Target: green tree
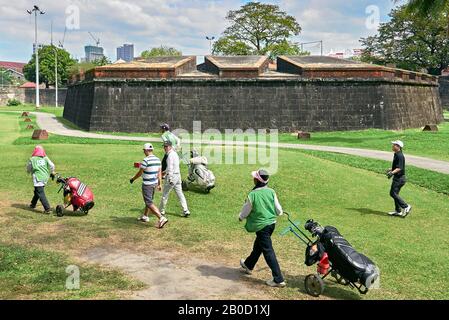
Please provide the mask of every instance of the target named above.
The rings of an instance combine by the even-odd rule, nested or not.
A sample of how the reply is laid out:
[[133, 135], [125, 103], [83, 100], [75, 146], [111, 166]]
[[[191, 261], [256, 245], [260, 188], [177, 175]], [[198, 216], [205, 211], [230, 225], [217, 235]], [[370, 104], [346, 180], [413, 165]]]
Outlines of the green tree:
[[92, 62], [92, 65], [95, 67], [108, 65], [112, 63], [110, 59], [105, 56], [103, 56], [103, 57]]
[[[449, 37], [449, 0], [408, 0], [407, 2], [406, 9], [410, 12], [408, 13], [417, 14], [423, 17], [428, 17], [434, 15], [439, 15], [444, 12], [446, 19], [447, 36]], [[392, 0], [396, 3], [401, 2], [401, 0]]]
[[156, 47], [142, 52], [141, 55], [142, 58], [147, 58], [165, 56], [182, 56], [182, 52], [172, 47], [164, 46], [161, 45], [160, 47]]
[[407, 6], [402, 6], [395, 9], [390, 13], [391, 21], [380, 25], [377, 35], [361, 39], [364, 51], [361, 61], [384, 65], [387, 64], [396, 64], [397, 67], [415, 71], [419, 71], [425, 69], [432, 74], [439, 75], [449, 64], [449, 41], [446, 30], [446, 15], [443, 11], [432, 13], [432, 17], [421, 15], [413, 14]]
[[257, 2], [250, 2], [243, 6], [238, 10], [232, 10], [227, 14], [226, 19], [230, 22], [230, 26], [223, 32], [222, 36], [214, 45], [213, 50], [214, 54], [233, 55], [268, 55], [272, 56], [282, 54], [296, 53], [300, 51], [299, 47], [288, 40], [292, 37], [299, 35], [302, 30], [296, 19], [280, 9], [278, 5], [264, 4]]
[[[70, 67], [74, 65], [76, 61], [71, 58], [69, 53], [65, 50], [52, 45], [48, 46], [45, 46], [39, 49], [39, 83], [45, 83], [46, 87], [48, 88], [50, 84], [55, 84], [55, 58], [56, 52], [58, 59], [58, 83], [63, 84], [68, 81]], [[24, 68], [24, 74], [26, 79], [32, 82], [36, 82], [35, 65], [36, 65], [35, 58], [35, 54], [33, 54], [32, 58]]]
[[0, 68], [0, 86], [7, 85], [9, 85], [13, 83], [13, 79], [9, 71], [3, 68]]

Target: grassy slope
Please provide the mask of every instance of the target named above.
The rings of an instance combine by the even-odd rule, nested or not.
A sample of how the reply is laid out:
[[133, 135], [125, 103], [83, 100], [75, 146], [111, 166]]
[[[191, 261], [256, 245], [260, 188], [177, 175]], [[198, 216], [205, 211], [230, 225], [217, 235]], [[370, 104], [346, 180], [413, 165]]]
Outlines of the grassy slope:
[[[0, 237], [7, 243], [33, 243], [37, 246], [46, 247], [57, 241], [61, 247], [68, 248], [87, 246], [85, 239], [94, 242], [98, 239], [119, 239], [118, 245], [134, 247], [141, 244], [166, 247], [187, 253], [191, 252], [212, 259], [236, 262], [248, 253], [254, 237], [245, 233], [242, 225], [236, 222], [236, 216], [252, 184], [248, 174], [255, 167], [248, 165], [224, 165], [211, 167], [218, 178], [218, 187], [208, 196], [188, 192], [187, 197], [193, 214], [192, 219], [186, 220], [176, 217], [181, 210], [174, 199], [170, 200], [169, 211], [172, 223], [162, 233], [148, 226], [143, 226], [135, 221], [143, 205], [138, 185], [130, 186], [128, 181], [134, 172], [132, 164], [142, 158], [140, 148], [129, 145], [91, 145], [49, 144], [45, 146], [60, 173], [78, 176], [94, 189], [97, 205], [90, 216], [82, 218], [68, 216], [62, 219], [33, 215], [20, 208], [28, 203], [32, 189], [30, 179], [23, 172], [24, 165], [33, 148], [31, 145], [10, 146], [16, 135], [4, 129], [0, 134], [2, 160], [0, 164], [0, 192], [12, 202], [8, 215], [17, 217], [0, 224]], [[440, 249], [448, 246], [447, 227], [449, 220], [447, 213], [447, 196], [410, 184], [404, 189], [403, 194], [416, 207], [413, 215], [407, 220], [389, 218], [383, 213], [392, 209], [392, 201], [388, 198], [389, 183], [384, 176], [293, 151], [281, 151], [280, 172], [272, 178], [272, 186], [277, 190], [285, 210], [290, 211], [302, 222], [312, 217], [323, 224], [337, 226], [355, 247], [373, 259], [380, 267], [382, 274], [382, 289], [374, 291], [366, 298], [384, 299], [425, 298], [449, 298], [446, 288], [449, 278], [446, 268], [449, 251]], [[314, 270], [303, 265], [304, 246], [297, 242], [293, 236], [280, 237], [279, 232], [288, 224], [281, 217], [274, 241], [280, 261], [290, 285], [287, 290], [273, 291], [273, 297], [295, 299], [308, 297], [298, 292], [297, 287], [303, 291], [302, 277]], [[360, 298], [354, 292], [338, 286], [331, 286], [325, 295], [335, 298]], [[61, 202], [56, 186], [52, 185], [46, 190], [52, 204]], [[263, 268], [255, 277], [268, 278], [270, 273]], [[46, 235], [42, 230], [57, 226], [59, 231]], [[5, 121], [5, 115], [1, 115], [2, 123], [18, 120]]]

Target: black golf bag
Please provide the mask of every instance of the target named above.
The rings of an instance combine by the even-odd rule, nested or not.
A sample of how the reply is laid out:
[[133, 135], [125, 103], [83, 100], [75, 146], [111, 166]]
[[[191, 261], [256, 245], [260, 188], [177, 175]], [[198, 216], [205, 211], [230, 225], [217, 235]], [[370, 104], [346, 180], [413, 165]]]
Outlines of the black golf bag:
[[335, 227], [327, 226], [320, 232], [315, 233], [319, 238], [320, 247], [327, 253], [329, 260], [332, 264], [332, 268], [340, 274], [343, 278], [352, 283], [360, 283], [368, 289], [373, 285], [379, 276], [378, 271], [373, 261], [364, 255], [357, 252], [351, 245], [339, 232]]

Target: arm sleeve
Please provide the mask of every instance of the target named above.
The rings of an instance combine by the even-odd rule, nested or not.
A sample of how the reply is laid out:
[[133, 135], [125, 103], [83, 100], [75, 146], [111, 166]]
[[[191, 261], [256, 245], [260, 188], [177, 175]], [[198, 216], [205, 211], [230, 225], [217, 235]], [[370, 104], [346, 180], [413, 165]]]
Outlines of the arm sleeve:
[[250, 214], [252, 210], [252, 205], [249, 199], [250, 198], [248, 198], [245, 203], [243, 207], [239, 216], [240, 218], [240, 220], [245, 220]]
[[173, 152], [175, 151], [173, 151], [168, 155], [167, 160], [167, 164], [166, 175], [169, 176], [173, 175], [174, 171], [174, 163]]
[[55, 166], [53, 162], [48, 158], [47, 157], [47, 162], [49, 167], [52, 172], [56, 171], [55, 170]]
[[140, 169], [143, 169], [144, 170], [148, 168], [148, 166], [146, 160], [144, 160], [141, 162]]
[[283, 215], [283, 209], [280, 203], [279, 202], [277, 195], [275, 195], [275, 205], [277, 213], [279, 216]]

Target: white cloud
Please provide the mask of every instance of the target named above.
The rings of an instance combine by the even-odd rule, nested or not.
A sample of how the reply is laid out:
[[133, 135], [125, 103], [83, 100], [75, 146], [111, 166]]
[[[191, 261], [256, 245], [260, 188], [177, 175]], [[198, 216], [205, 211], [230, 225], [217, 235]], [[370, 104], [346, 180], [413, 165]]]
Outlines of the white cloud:
[[[186, 54], [207, 55], [210, 43], [204, 38], [208, 35], [219, 36], [226, 26], [225, 16], [229, 10], [237, 8], [242, 4], [242, 0], [143, 0], [139, 1], [123, 0], [39, 0], [38, 5], [47, 13], [39, 18], [39, 36], [42, 42], [50, 43], [50, 25], [53, 20], [55, 42], [62, 39], [66, 17], [65, 10], [70, 5], [77, 5], [80, 9], [80, 30], [67, 31], [65, 46], [75, 57], [81, 58], [84, 54], [84, 45], [94, 42], [87, 32], [90, 31], [99, 38], [109, 57], [115, 58], [115, 48], [124, 43], [135, 43], [136, 54], [150, 47], [164, 44], [180, 48]], [[364, 17], [366, 5], [377, 1], [358, 0], [354, 1], [332, 0], [278, 0], [281, 8], [296, 17], [304, 30], [297, 41], [324, 40], [326, 49], [358, 48], [358, 39], [367, 34]], [[34, 38], [34, 21], [25, 11], [33, 6], [28, 0], [0, 0], [0, 59], [27, 61], [31, 55]], [[377, 3], [387, 3], [391, 0], [381, 0]]]

